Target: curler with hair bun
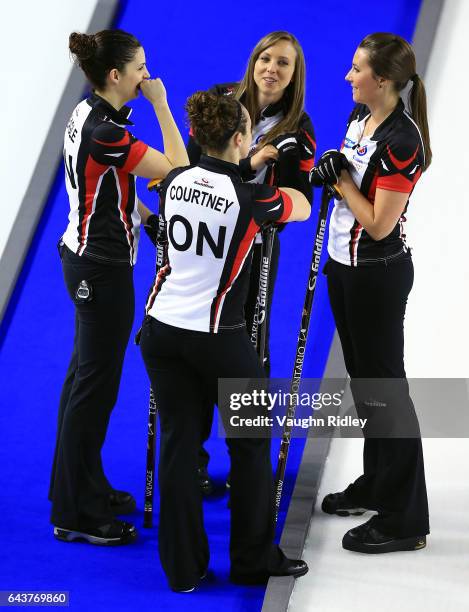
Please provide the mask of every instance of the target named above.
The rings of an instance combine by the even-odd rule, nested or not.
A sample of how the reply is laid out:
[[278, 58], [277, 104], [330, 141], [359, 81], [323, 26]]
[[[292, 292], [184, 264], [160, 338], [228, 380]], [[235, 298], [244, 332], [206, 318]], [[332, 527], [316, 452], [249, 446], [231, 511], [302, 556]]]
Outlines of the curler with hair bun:
[[105, 88], [107, 74], [114, 68], [122, 72], [125, 71], [125, 65], [132, 60], [136, 52], [141, 46], [140, 42], [132, 35], [117, 28], [116, 30], [105, 30], [92, 34], [86, 34], [74, 32], [69, 35], [69, 47], [70, 51], [94, 88], [101, 89]]
[[94, 35], [83, 34], [74, 32], [69, 36], [69, 48], [71, 53], [76, 56], [76, 57], [79, 62], [89, 60], [96, 51], [97, 47]]

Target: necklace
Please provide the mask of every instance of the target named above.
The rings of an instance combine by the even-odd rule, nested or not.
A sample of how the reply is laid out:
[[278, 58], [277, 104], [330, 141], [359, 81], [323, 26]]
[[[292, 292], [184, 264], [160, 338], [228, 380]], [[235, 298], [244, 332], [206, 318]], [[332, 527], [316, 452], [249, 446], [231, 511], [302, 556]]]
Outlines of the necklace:
[[371, 115], [370, 115], [368, 119], [366, 120], [363, 131], [361, 135], [360, 140], [365, 137], [369, 137], [373, 135], [377, 127], [376, 122]]

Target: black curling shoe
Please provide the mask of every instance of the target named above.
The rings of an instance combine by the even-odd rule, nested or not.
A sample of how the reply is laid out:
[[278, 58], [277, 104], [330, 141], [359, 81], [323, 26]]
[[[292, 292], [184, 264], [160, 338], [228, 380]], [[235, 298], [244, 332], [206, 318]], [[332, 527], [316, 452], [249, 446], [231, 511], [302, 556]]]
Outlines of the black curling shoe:
[[[185, 588], [173, 588], [172, 586], [172, 591], [173, 591], [177, 593], [190, 593], [194, 591], [199, 585], [199, 581], [198, 583], [192, 586]], [[204, 580], [207, 576], [208, 570], [206, 570], [200, 578], [200, 581]]]
[[348, 498], [345, 492], [339, 492], [326, 495], [323, 500], [321, 508], [323, 512], [330, 514], [335, 514], [339, 516], [359, 516], [368, 511], [366, 508], [358, 507]]
[[115, 515], [129, 514], [135, 511], [136, 507], [136, 500], [130, 493], [123, 491], [113, 490], [109, 492], [109, 497], [111, 512]]
[[307, 564], [303, 560], [285, 558], [278, 569], [254, 574], [243, 574], [235, 572], [230, 572], [230, 581], [235, 584], [246, 585], [252, 585], [265, 584], [271, 576], [290, 576], [294, 578], [297, 578], [306, 574], [309, 569]]
[[291, 576], [297, 578], [304, 575], [308, 572], [309, 568], [305, 561], [298, 559], [293, 559], [285, 558], [281, 566], [278, 570], [272, 571], [269, 572], [271, 576]]
[[137, 529], [130, 523], [114, 519], [111, 523], [94, 527], [90, 527], [80, 530], [73, 530], [57, 526], [54, 527], [54, 535], [56, 539], [66, 542], [83, 541], [96, 545], [107, 546], [117, 546], [131, 543], [137, 539]]
[[348, 531], [344, 536], [342, 541], [342, 545], [344, 549], [356, 552], [375, 554], [404, 551], [408, 551], [419, 550], [426, 547], [426, 536], [415, 536], [404, 538], [399, 538], [383, 534], [376, 529], [369, 521], [361, 525]]

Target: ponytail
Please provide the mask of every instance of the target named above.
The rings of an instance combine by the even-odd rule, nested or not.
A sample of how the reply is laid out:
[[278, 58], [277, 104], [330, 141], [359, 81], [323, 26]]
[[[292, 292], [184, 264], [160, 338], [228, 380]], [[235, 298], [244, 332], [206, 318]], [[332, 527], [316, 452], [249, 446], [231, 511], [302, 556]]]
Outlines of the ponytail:
[[427, 107], [425, 87], [421, 79], [417, 73], [411, 79], [413, 84], [409, 94], [409, 102], [412, 115], [420, 130], [424, 146], [425, 162], [424, 161], [423, 172], [430, 166], [432, 159], [432, 153], [431, 149], [428, 123], [427, 116]]

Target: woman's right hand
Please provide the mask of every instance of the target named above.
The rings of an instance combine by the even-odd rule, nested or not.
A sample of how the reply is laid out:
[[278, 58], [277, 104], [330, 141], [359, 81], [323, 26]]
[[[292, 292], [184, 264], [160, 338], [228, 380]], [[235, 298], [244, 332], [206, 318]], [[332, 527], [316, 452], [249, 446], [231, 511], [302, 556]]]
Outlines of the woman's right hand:
[[278, 159], [279, 153], [276, 147], [270, 144], [268, 144], [263, 147], [260, 150], [250, 157], [250, 162], [252, 170], [256, 170], [258, 169], [270, 161], [275, 161]]
[[146, 79], [141, 83], [140, 88], [144, 96], [154, 105], [160, 105], [167, 104], [166, 90], [160, 78], [154, 79]]

